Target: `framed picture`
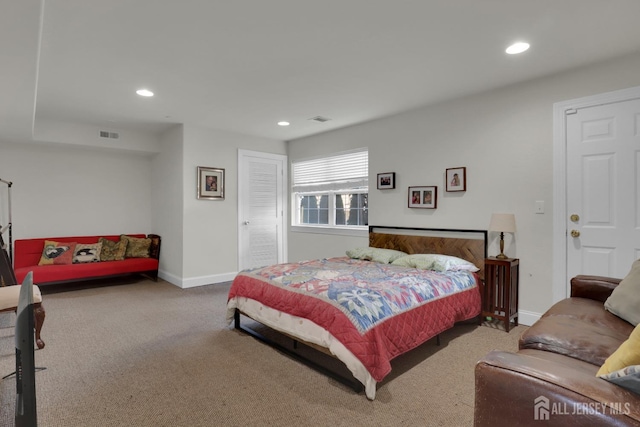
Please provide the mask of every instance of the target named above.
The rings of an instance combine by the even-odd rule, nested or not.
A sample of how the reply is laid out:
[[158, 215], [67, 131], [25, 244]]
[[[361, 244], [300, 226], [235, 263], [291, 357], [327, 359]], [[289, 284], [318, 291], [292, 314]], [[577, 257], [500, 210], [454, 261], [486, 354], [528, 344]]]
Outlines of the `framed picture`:
[[456, 168], [450, 168], [446, 169], [446, 174], [445, 178], [446, 182], [446, 192], [453, 192], [466, 191], [466, 167], [458, 167]]
[[220, 200], [224, 200], [224, 181], [225, 169], [219, 168], [204, 167], [198, 166], [197, 169], [197, 199]]
[[381, 173], [377, 174], [377, 189], [383, 190], [386, 189], [395, 189], [395, 172], [391, 172], [387, 173]]
[[437, 209], [437, 186], [417, 186], [415, 187], [409, 187], [408, 194], [408, 207], [411, 208]]

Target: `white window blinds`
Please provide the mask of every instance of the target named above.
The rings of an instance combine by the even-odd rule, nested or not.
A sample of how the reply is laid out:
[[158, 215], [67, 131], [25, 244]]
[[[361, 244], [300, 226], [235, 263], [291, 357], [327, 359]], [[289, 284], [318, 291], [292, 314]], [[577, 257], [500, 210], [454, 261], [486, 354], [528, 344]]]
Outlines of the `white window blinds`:
[[352, 152], [344, 153], [316, 159], [293, 162], [292, 192], [303, 192], [334, 191], [338, 190], [368, 187], [368, 150], [359, 150]]

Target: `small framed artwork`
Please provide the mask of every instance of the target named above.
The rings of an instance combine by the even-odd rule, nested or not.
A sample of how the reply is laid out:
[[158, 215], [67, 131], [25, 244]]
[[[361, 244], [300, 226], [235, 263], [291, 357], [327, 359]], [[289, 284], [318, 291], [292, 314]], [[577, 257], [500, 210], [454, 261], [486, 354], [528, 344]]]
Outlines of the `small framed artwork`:
[[437, 209], [437, 186], [416, 186], [414, 187], [409, 187], [408, 196], [408, 207], [411, 208]]
[[386, 189], [395, 189], [395, 172], [391, 172], [387, 173], [381, 173], [377, 174], [377, 189], [383, 190]]
[[219, 168], [204, 167], [198, 166], [197, 169], [197, 199], [218, 200], [224, 200], [224, 181], [225, 169]]
[[466, 167], [459, 167], [455, 168], [450, 168], [446, 169], [446, 192], [453, 192], [466, 191]]

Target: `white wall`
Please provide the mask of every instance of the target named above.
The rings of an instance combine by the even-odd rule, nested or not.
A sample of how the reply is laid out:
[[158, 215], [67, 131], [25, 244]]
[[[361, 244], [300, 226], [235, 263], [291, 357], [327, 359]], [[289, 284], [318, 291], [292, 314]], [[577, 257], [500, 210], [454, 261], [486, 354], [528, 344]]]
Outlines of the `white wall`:
[[182, 193], [184, 177], [182, 172], [183, 156], [183, 125], [176, 126], [162, 134], [159, 139], [159, 153], [152, 158], [152, 179], [150, 189], [152, 201], [153, 232], [160, 235], [162, 239], [160, 257], [159, 276], [168, 281], [175, 284], [180, 284], [183, 276], [184, 253], [183, 248], [184, 242], [183, 238], [184, 206]]
[[[183, 138], [184, 152], [182, 176], [183, 180], [183, 251], [184, 261], [181, 286], [187, 287], [219, 282], [233, 279], [238, 271], [238, 200], [237, 196], [238, 180], [237, 174], [238, 148], [276, 154], [286, 154], [286, 142], [199, 127], [192, 125], [185, 125]], [[196, 196], [197, 181], [196, 172], [198, 166], [221, 168], [225, 169], [225, 200], [199, 200]]]
[[[370, 177], [369, 224], [426, 227], [487, 229], [492, 212], [511, 212], [515, 214], [518, 230], [514, 241], [507, 240], [505, 253], [521, 260], [520, 285], [520, 321], [529, 323], [552, 304], [552, 246], [553, 106], [554, 102], [640, 85], [640, 53], [523, 84], [459, 99], [371, 122], [290, 142], [289, 160], [365, 146], [369, 147]], [[367, 243], [361, 238], [318, 238], [312, 234], [289, 232], [289, 247], [292, 261], [308, 258], [341, 255], [349, 247]], [[412, 209], [407, 208], [407, 187], [416, 185], [438, 185], [438, 206], [436, 210]], [[444, 193], [445, 168], [467, 166], [468, 183], [466, 193]], [[396, 190], [375, 190], [376, 173], [396, 171]], [[534, 203], [538, 200], [545, 201], [545, 214], [534, 214]], [[497, 253], [497, 235], [490, 233], [490, 256]]]
[[[132, 233], [153, 233], [150, 189], [151, 181], [151, 160], [149, 156], [79, 147], [60, 146], [32, 143], [15, 143], [0, 140], [0, 178], [13, 182], [11, 191], [14, 239], [63, 236]], [[0, 218], [2, 226], [7, 224], [6, 185], [0, 185]]]

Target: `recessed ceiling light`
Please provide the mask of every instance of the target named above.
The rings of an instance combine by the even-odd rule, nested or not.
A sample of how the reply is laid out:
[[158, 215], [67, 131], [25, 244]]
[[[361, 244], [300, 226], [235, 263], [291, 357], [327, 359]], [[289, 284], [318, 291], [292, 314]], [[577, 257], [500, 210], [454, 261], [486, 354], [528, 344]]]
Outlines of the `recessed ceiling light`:
[[138, 94], [138, 95], [146, 97], [150, 97], [154, 96], [154, 93], [151, 91], [147, 89], [140, 89], [135, 92]]
[[290, 122], [286, 121], [279, 121], [277, 124], [280, 126], [289, 126], [290, 124]]
[[506, 49], [506, 53], [509, 54], [518, 54], [524, 52], [529, 49], [530, 45], [528, 43], [524, 42], [518, 42], [511, 45]]

